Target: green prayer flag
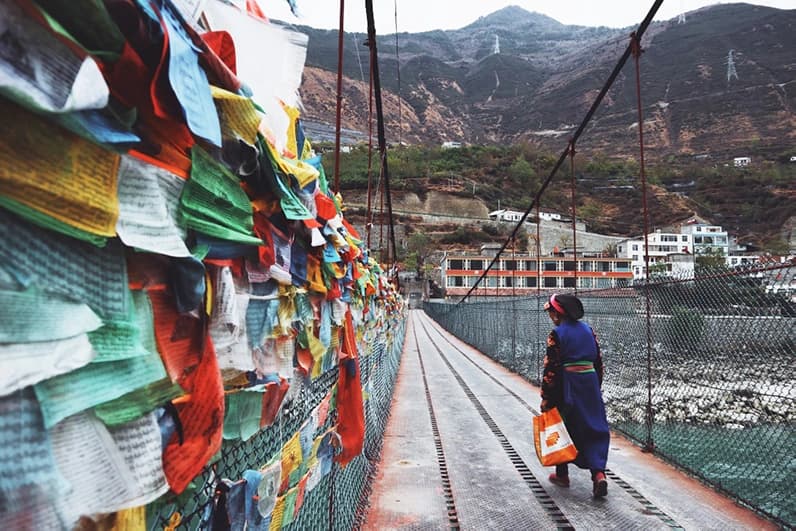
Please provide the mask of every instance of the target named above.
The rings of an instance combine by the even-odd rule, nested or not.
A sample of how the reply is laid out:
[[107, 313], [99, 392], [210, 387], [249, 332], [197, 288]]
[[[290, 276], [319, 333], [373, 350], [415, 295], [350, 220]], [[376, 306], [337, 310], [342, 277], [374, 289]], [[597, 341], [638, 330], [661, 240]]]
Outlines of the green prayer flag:
[[167, 402], [185, 394], [181, 387], [166, 377], [122, 396], [116, 399], [105, 402], [95, 407], [93, 412], [108, 426], [117, 426], [137, 419], [161, 406]]
[[67, 3], [60, 0], [37, 0], [36, 2], [45, 20], [53, 31], [80, 45], [93, 55], [109, 60], [115, 60], [122, 52], [126, 39], [119, 28], [109, 14], [102, 0], [71, 0]]
[[197, 145], [192, 148], [192, 166], [190, 179], [185, 184], [180, 200], [180, 218], [187, 227], [210, 236], [234, 242], [252, 245], [263, 245], [262, 241], [253, 234], [252, 206], [248, 197], [241, 187], [238, 179], [222, 165]]
[[61, 340], [94, 331], [102, 326], [102, 321], [88, 305], [63, 299], [48, 293], [46, 294], [32, 288], [24, 291], [0, 290], [0, 343], [24, 343]]
[[[125, 318], [106, 321], [103, 327], [95, 331], [89, 333], [89, 339], [97, 354], [93, 362], [112, 361], [146, 355], [151, 352], [157, 352], [154, 339], [153, 315], [148, 297], [143, 291], [128, 292], [132, 303], [127, 304], [128, 312]], [[143, 345], [148, 336], [149, 349]]]

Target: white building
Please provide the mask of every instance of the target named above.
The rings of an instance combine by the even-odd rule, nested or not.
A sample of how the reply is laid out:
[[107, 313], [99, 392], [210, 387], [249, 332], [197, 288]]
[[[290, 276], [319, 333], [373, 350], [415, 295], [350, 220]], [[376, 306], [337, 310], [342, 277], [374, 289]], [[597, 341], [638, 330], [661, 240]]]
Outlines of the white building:
[[457, 149], [462, 147], [462, 143], [457, 141], [447, 141], [442, 143], [442, 149]]
[[[505, 209], [499, 209], [489, 213], [489, 218], [496, 221], [507, 221], [518, 222], [522, 217], [524, 213], [522, 212]], [[558, 213], [539, 211], [539, 219], [542, 221], [549, 221], [566, 222], [570, 221]], [[533, 213], [525, 220], [529, 223], [532, 223], [535, 217], [535, 213]]]
[[[694, 270], [693, 244], [691, 235], [657, 231], [647, 235], [649, 250], [649, 262], [652, 272], [668, 273], [677, 277], [692, 275]], [[646, 267], [644, 255], [645, 244], [643, 237], [621, 241], [617, 245], [617, 256], [630, 259], [634, 279], [641, 279], [645, 277]]]
[[729, 256], [729, 250], [730, 240], [727, 232], [720, 226], [696, 223], [694, 224], [686, 224], [681, 227], [681, 233], [690, 235], [692, 237], [694, 254], [698, 255], [709, 254], [725, 256]]
[[737, 254], [728, 254], [726, 257], [726, 263], [728, 267], [739, 267], [748, 266], [759, 263], [761, 257], [757, 255]]
[[499, 209], [489, 213], [489, 217], [491, 220], [500, 221], [518, 222], [522, 217], [524, 213], [505, 209]]
[[561, 215], [557, 213], [540, 211], [539, 214], [539, 219], [549, 221], [566, 221]]
[[751, 158], [749, 157], [736, 157], [734, 158], [733, 159], [733, 165], [736, 167], [741, 167], [748, 166], [751, 162]]

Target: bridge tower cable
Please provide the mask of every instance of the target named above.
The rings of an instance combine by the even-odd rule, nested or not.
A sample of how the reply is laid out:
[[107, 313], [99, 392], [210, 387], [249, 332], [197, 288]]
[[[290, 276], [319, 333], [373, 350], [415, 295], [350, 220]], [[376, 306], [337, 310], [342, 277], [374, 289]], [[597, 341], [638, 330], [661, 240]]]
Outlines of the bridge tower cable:
[[[539, 307], [536, 313], [537, 323], [536, 322], [537, 330], [541, 330], [541, 326], [543, 303], [541, 293], [542, 285], [541, 242], [541, 216], [540, 203], [536, 204], [536, 239], [535, 243], [536, 265], [536, 281], [537, 303]], [[536, 366], [537, 381], [541, 382], [542, 374], [542, 365], [541, 361], [545, 353], [541, 352], [542, 346], [540, 342], [535, 342], [537, 347]]]
[[644, 237], [644, 258], [645, 268], [644, 281], [646, 328], [647, 397], [645, 421], [646, 427], [646, 439], [643, 450], [649, 452], [654, 452], [654, 444], [652, 432], [653, 421], [652, 398], [652, 354], [651, 307], [649, 281], [650, 271], [649, 240], [649, 215], [647, 197], [647, 185], [645, 168], [643, 122], [643, 114], [640, 81], [640, 57], [643, 52], [640, 38], [634, 31], [630, 38], [635, 67], [636, 95], [637, 99], [640, 175], [642, 187], [642, 206]]
[[[387, 148], [386, 144], [380, 80], [375, 26], [372, 0], [365, 0], [368, 32], [368, 41], [371, 52], [371, 62], [373, 70], [374, 89], [377, 124], [377, 133], [381, 162], [381, 167], [384, 177], [384, 193], [389, 221], [389, 233], [388, 237], [391, 253], [391, 264], [394, 270], [397, 257], [393, 215], [390, 188], [390, 181], [387, 157]], [[395, 278], [396, 287], [399, 287], [399, 281], [396, 273]]]
[[367, 192], [366, 225], [366, 243], [368, 249], [372, 249], [371, 244], [371, 235], [374, 219], [372, 208], [372, 167], [373, 145], [373, 65], [372, 57], [369, 61], [369, 89], [368, 112], [368, 150], [367, 173], [367, 181], [368, 185]]
[[339, 193], [340, 189], [340, 152], [341, 130], [342, 92], [343, 62], [344, 36], [344, 0], [340, 0], [339, 28], [338, 35], [338, 59], [336, 89], [336, 116], [335, 139], [335, 160], [334, 183], [334, 189], [335, 193]]
[[[515, 237], [530, 213], [541, 197], [564, 162], [570, 149], [568, 144], [560, 155], [556, 163], [545, 180], [542, 184], [533, 200], [517, 223], [512, 232], [507, 238], [490, 263], [467, 293], [456, 305], [465, 302], [498, 260], [506, 248], [511, 239]], [[588, 124], [610, 88], [626, 63], [632, 51], [632, 42], [627, 47], [604, 84], [578, 128], [573, 135], [570, 141], [575, 144]], [[664, 0], [655, 0], [647, 14], [634, 34], [641, 39]]]
[[398, 39], [398, 19], [397, 0], [394, 0], [394, 12], [395, 34], [395, 51], [396, 63], [397, 85], [398, 107], [398, 146], [402, 146], [402, 116], [401, 93], [400, 61]]
[[380, 226], [379, 239], [379, 248], [382, 255], [380, 258], [381, 262], [387, 263], [389, 258], [389, 254], [384, 245], [384, 223], [385, 219], [384, 212], [385, 195], [384, 180], [384, 174], [381, 153], [379, 159], [379, 184], [378, 191], [380, 200], [379, 211]]
[[574, 286], [575, 292], [577, 295], [578, 287], [578, 272], [577, 249], [577, 236], [576, 217], [577, 213], [576, 200], [576, 187], [575, 164], [575, 145], [573, 140], [570, 140], [569, 145], [570, 168], [571, 180], [570, 186], [571, 190], [571, 205], [572, 227], [573, 249], [574, 271]]

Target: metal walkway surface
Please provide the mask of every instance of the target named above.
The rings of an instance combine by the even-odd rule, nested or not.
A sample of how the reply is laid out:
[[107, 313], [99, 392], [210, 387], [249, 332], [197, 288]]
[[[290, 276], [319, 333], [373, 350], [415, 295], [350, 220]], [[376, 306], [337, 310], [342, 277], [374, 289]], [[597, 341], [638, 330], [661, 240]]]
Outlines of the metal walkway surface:
[[592, 499], [590, 473], [570, 466], [571, 488], [559, 488], [546, 479], [553, 469], [539, 465], [531, 440], [531, 418], [538, 413], [539, 389], [444, 331], [421, 310], [411, 310], [402, 360], [380, 462], [363, 529], [445, 529], [488, 530], [547, 529], [776, 529], [775, 525], [736, 504], [655, 457], [643, 452], [618, 434], [612, 434], [607, 474], [610, 483], [606, 499]]

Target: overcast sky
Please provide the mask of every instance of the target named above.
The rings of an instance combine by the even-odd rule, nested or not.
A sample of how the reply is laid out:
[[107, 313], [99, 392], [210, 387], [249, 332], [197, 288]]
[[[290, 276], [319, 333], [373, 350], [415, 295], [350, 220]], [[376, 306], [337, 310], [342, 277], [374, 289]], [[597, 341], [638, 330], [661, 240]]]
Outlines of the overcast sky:
[[[505, 6], [514, 5], [552, 17], [562, 23], [589, 26], [625, 27], [638, 25], [653, 4], [653, 0], [373, 0], [376, 31], [381, 35], [395, 33], [395, 13], [397, 5], [397, 24], [399, 32], [418, 32], [436, 29], [458, 29]], [[300, 25], [305, 25], [318, 28], [335, 29], [339, 26], [339, 0], [296, 0], [300, 17], [292, 16], [285, 0], [258, 0], [268, 17]], [[655, 20], [667, 20], [689, 11], [708, 5], [731, 2], [718, 2], [714, 0], [665, 0], [659, 10]], [[345, 0], [345, 31], [366, 32], [365, 0]], [[749, 3], [792, 10], [796, 5], [795, 0], [750, 0]]]

